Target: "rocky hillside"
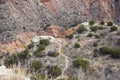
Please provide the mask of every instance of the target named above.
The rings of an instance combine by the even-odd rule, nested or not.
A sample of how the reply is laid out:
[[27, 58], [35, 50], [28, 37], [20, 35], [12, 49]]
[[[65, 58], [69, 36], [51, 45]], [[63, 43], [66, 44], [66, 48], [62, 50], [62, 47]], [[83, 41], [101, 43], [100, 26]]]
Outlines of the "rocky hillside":
[[[96, 23], [93, 21], [89, 21], [91, 22], [86, 22], [79, 24], [74, 27], [64, 30], [60, 28], [54, 26], [48, 27], [42, 35], [38, 35], [32, 39], [32, 41], [25, 49], [25, 50], [16, 54], [15, 53], [10, 55], [4, 56], [2, 59], [2, 56], [0, 60], [4, 65], [9, 68], [15, 68], [12, 66], [17, 65], [15, 66], [20, 65], [20, 68], [24, 70], [25, 69], [26, 70], [26, 74], [29, 74], [31, 80], [120, 80], [120, 61], [119, 63], [120, 57], [120, 27], [116, 25], [111, 22], [105, 23], [104, 22]], [[65, 35], [65, 37], [60, 37], [59, 38], [61, 29], [65, 34], [65, 32], [70, 33]], [[21, 37], [22, 40], [30, 42], [29, 41], [31, 38], [28, 38], [29, 34], [28, 36], [27, 33], [23, 35], [29, 39], [24, 40], [25, 39]], [[14, 50], [13, 46], [10, 48]], [[52, 35], [52, 37], [48, 36]]]
[[120, 8], [120, 1], [118, 0], [73, 0], [33, 0], [0, 0], [0, 41], [4, 41], [14, 39], [17, 34], [26, 31], [37, 31], [41, 30], [41, 28], [45, 27], [51, 24], [61, 26], [69, 26], [74, 25], [78, 23], [83, 21], [87, 21], [92, 19], [99, 20], [104, 20], [106, 21], [111, 20], [118, 24], [119, 24], [120, 16], [120, 12], [119, 14]]

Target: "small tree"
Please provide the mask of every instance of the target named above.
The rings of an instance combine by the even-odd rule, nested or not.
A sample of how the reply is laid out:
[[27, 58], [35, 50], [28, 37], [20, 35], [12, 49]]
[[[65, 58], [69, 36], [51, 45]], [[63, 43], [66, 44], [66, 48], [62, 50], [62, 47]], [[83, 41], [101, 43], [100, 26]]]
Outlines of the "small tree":
[[69, 34], [71, 35], [66, 35], [66, 38], [72, 39], [73, 38], [73, 34]]
[[81, 25], [77, 30], [78, 33], [84, 33], [82, 32], [87, 31], [87, 29], [83, 26], [85, 25]]
[[113, 26], [113, 22], [109, 22], [108, 21], [107, 26]]
[[61, 76], [62, 70], [56, 65], [54, 66], [50, 66], [50, 68], [49, 68], [47, 73], [49, 76], [54, 78], [59, 76], [60, 74]]
[[30, 80], [45, 80], [45, 76], [40, 74], [34, 74], [36, 75], [32, 75], [30, 78]]
[[40, 39], [40, 43], [39, 41], [40, 45], [46, 45], [46, 46], [50, 44], [49, 40], [47, 39], [42, 39], [41, 41]]
[[90, 33], [86, 36], [88, 37], [92, 37], [93, 35], [94, 34]]
[[28, 46], [29, 49], [34, 47], [34, 44], [32, 43], [31, 42]]
[[98, 46], [97, 42], [94, 42], [93, 45], [93, 47], [97, 47]]
[[0, 28], [0, 33], [2, 33], [3, 32]]
[[31, 67], [31, 71], [35, 71], [35, 72], [40, 70], [43, 66], [42, 62], [40, 61], [34, 61], [33, 63], [32, 61]]
[[79, 43], [75, 43], [74, 46], [74, 48], [79, 48], [80, 46], [80, 44]]
[[110, 32], [116, 31], [118, 28], [116, 26], [112, 26], [110, 29]]
[[89, 20], [89, 25], [94, 25], [96, 21], [95, 20], [91, 20], [90, 22]]
[[48, 54], [48, 56], [57, 57], [59, 54], [59, 52], [57, 51], [49, 51]]
[[106, 22], [102, 21], [101, 20], [100, 25], [104, 25], [105, 23]]
[[80, 67], [85, 70], [87, 70], [89, 67], [89, 61], [85, 60], [82, 59], [82, 58], [78, 58], [73, 61], [73, 65], [78, 68], [80, 68]]
[[96, 32], [98, 30], [98, 26], [91, 26], [90, 29], [91, 31]]

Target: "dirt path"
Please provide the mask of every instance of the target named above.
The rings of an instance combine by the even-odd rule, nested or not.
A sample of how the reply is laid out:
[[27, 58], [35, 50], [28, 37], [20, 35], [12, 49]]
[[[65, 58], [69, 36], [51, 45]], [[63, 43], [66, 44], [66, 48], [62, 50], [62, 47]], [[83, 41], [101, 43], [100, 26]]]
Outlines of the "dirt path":
[[65, 72], [68, 67], [68, 63], [69, 63], [68, 57], [64, 54], [62, 54], [61, 50], [62, 52], [62, 45], [64, 42], [64, 41], [59, 39], [55, 42], [59, 45], [59, 49], [57, 50], [59, 50], [59, 54], [65, 58], [65, 66], [63, 70], [62, 69], [62, 73], [61, 76], [57, 77], [57, 79], [63, 78], [67, 78], [68, 77], [64, 75]]

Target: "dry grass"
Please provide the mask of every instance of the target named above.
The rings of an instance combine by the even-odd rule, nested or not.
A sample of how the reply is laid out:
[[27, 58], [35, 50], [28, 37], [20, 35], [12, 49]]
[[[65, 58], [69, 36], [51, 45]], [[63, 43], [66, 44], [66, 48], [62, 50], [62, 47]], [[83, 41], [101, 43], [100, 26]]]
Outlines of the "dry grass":
[[22, 64], [16, 65], [18, 66], [14, 65], [12, 68], [12, 72], [14, 72], [8, 75], [0, 76], [0, 80], [24, 80], [24, 77], [28, 77], [29, 79], [30, 75], [31, 74], [27, 73], [27, 69], [26, 68], [22, 68], [21, 65]]

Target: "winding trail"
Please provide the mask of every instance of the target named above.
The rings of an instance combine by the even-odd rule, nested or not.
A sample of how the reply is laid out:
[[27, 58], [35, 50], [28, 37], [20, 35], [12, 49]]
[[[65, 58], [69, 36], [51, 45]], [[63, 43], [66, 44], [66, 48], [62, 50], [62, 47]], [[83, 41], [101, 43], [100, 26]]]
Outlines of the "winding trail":
[[59, 46], [59, 49], [58, 49], [61, 56], [63, 56], [65, 59], [65, 66], [63, 70], [62, 69], [62, 73], [61, 76], [57, 77], [57, 79], [64, 78], [69, 78], [63, 74], [65, 73], [65, 72], [68, 67], [68, 63], [69, 63], [68, 57], [64, 54], [62, 54], [61, 50], [62, 52], [62, 43], [64, 43], [64, 41], [60, 39], [57, 39], [56, 42]]

